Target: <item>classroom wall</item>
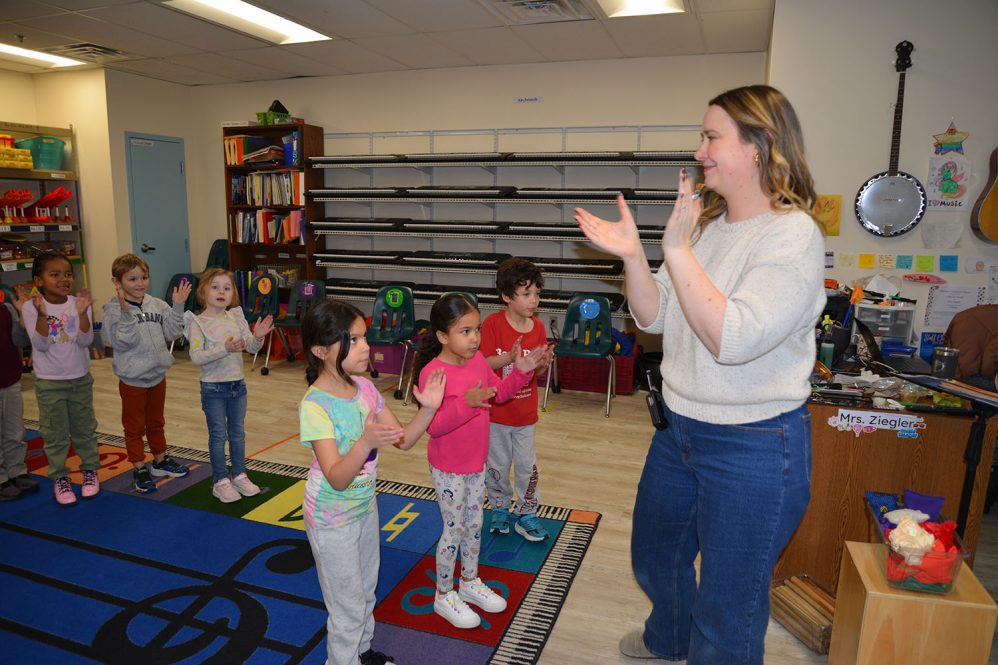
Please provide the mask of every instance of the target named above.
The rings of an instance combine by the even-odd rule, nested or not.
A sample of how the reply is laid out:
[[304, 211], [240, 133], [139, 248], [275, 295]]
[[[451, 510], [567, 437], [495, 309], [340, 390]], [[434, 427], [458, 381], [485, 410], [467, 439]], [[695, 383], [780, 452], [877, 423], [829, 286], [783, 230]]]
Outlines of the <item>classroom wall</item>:
[[[106, 241], [106, 232], [113, 227], [114, 214], [112, 200], [117, 183], [107, 167], [110, 157], [104, 72], [98, 68], [79, 71], [54, 72], [34, 76], [37, 124], [45, 126], [72, 127], [74, 131], [75, 158], [79, 182], [79, 191], [85, 250], [87, 285], [93, 288], [92, 295], [96, 298], [104, 297], [100, 266], [109, 264], [113, 257]], [[95, 299], [95, 311], [102, 301]]]
[[0, 121], [27, 124], [36, 124], [36, 108], [33, 75], [0, 70], [0, 88], [3, 92], [0, 96]]
[[[791, 99], [801, 119], [810, 162], [819, 193], [843, 195], [841, 236], [827, 238], [827, 248], [836, 252], [837, 264], [826, 275], [847, 283], [874, 275], [878, 270], [841, 266], [841, 253], [934, 255], [935, 272], [951, 285], [986, 286], [988, 274], [963, 272], [967, 257], [986, 256], [998, 262], [998, 245], [986, 243], [974, 236], [969, 227], [970, 210], [988, 178], [988, 157], [998, 144], [998, 90], [994, 68], [998, 55], [994, 26], [998, 25], [998, 4], [992, 0], [954, 0], [944, 3], [931, 0], [836, 0], [777, 0], [770, 57], [770, 80]], [[904, 236], [881, 238], [866, 232], [857, 221], [853, 208], [856, 192], [868, 178], [887, 169], [899, 75], [894, 69], [895, 45], [905, 39], [913, 43], [912, 66], [906, 74], [899, 167], [926, 185], [934, 135], [945, 131], [951, 121], [971, 135], [964, 143], [965, 156], [973, 163], [966, 208], [960, 212], [927, 212], [921, 223]], [[902, 281], [902, 296], [917, 298], [916, 330], [941, 331], [945, 328], [922, 325], [929, 289], [927, 285]], [[926, 236], [950, 224], [962, 231], [957, 248], [930, 247]], [[942, 254], [959, 256], [959, 272], [939, 272], [938, 257]], [[914, 270], [882, 270], [883, 274], [897, 278]]]

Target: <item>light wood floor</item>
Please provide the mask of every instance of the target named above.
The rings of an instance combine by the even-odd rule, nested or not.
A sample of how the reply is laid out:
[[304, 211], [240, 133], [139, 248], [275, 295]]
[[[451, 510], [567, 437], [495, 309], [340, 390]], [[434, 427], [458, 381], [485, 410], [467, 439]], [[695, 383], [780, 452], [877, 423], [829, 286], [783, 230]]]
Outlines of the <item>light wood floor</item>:
[[[616, 648], [620, 635], [642, 624], [650, 606], [631, 574], [629, 551], [631, 515], [636, 487], [652, 432], [642, 394], [616, 397], [610, 419], [603, 418], [600, 394], [565, 392], [554, 397], [536, 427], [542, 503], [601, 512], [602, 520], [539, 663], [543, 665], [563, 665], [569, 663], [609, 665], [645, 663], [621, 656]], [[297, 403], [305, 389], [303, 364], [273, 363], [268, 377], [260, 376], [259, 368], [250, 373], [248, 359], [245, 370], [249, 390], [247, 424], [247, 456], [271, 462], [306, 465], [312, 454], [297, 441]], [[206, 426], [200, 404], [197, 368], [178, 350], [176, 364], [169, 374], [166, 417], [168, 440], [177, 445], [206, 450]], [[95, 412], [102, 432], [121, 435], [119, 390], [108, 359], [93, 362]], [[424, 441], [406, 453], [390, 447], [383, 453], [379, 474], [384, 479], [430, 486]], [[766, 639], [767, 665], [824, 664], [828, 659], [809, 650], [780, 625], [771, 620]], [[998, 512], [986, 517], [981, 534], [977, 573], [993, 594], [998, 594]], [[24, 377], [25, 418], [38, 418], [31, 374]], [[390, 408], [406, 423], [415, 407], [404, 407], [385, 392]], [[386, 389], [397, 376], [382, 375], [375, 383]], [[994, 650], [991, 662], [998, 663]]]

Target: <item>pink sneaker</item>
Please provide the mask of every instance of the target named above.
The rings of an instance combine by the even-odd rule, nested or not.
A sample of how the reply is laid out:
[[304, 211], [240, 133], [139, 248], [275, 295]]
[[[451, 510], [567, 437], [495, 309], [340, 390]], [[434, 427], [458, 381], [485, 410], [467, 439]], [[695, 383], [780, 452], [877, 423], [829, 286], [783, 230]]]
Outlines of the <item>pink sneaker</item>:
[[92, 470], [88, 471], [86, 469], [83, 473], [83, 479], [81, 493], [81, 497], [84, 499], [89, 499], [95, 497], [100, 491], [100, 485], [98, 475], [96, 471]]
[[260, 488], [250, 480], [244, 472], [231, 479], [232, 486], [243, 496], [254, 496], [260, 493]]
[[54, 497], [58, 504], [65, 507], [71, 506], [77, 504], [77, 498], [73, 490], [72, 485], [68, 477], [61, 477], [54, 482]]

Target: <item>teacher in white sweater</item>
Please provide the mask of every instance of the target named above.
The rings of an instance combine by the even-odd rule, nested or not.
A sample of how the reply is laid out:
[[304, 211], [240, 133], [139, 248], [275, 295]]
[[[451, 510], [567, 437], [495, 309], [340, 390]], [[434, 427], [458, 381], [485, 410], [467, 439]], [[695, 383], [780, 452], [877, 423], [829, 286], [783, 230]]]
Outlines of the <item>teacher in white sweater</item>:
[[[810, 393], [809, 376], [815, 361], [814, 327], [824, 305], [822, 235], [809, 213], [815, 198], [798, 119], [787, 99], [773, 87], [757, 85], [727, 91], [709, 101], [695, 157], [703, 166], [704, 188], [695, 192], [691, 175], [681, 170], [677, 198], [662, 238], [664, 262], [656, 274], [650, 272], [633, 218], [622, 197], [617, 198], [621, 220], [612, 223], [577, 208], [575, 218], [586, 235], [598, 248], [623, 258], [629, 309], [640, 329], [663, 335], [662, 389], [668, 426], [654, 434], [639, 485], [633, 519], [632, 560], [635, 577], [654, 605], [644, 626], [623, 637], [619, 647], [625, 656], [662, 662], [686, 659], [689, 665], [762, 665], [769, 610], [768, 590], [775, 562], [801, 520], [810, 497], [810, 420], [805, 401]], [[693, 561], [701, 556], [699, 586]]]

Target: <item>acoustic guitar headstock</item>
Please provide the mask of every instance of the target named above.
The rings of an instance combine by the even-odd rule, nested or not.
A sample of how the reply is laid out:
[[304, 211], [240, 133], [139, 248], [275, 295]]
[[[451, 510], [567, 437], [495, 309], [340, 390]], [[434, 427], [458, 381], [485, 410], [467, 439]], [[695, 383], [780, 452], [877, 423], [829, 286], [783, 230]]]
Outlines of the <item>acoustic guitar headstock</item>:
[[896, 72], [903, 72], [912, 66], [912, 62], [910, 57], [914, 47], [912, 43], [906, 40], [897, 44], [896, 48], [897, 58], [895, 64]]

